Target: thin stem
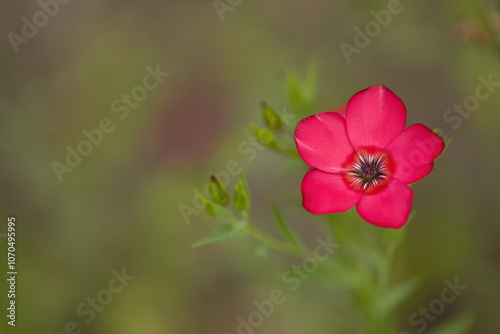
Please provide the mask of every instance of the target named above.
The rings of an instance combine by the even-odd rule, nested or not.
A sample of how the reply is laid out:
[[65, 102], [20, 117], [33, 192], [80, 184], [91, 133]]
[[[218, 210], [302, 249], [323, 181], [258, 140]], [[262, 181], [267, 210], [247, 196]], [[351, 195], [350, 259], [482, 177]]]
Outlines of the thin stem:
[[293, 256], [302, 259], [309, 251], [303, 248], [297, 248], [296, 246], [275, 238], [266, 234], [256, 227], [251, 223], [247, 212], [242, 212], [241, 216], [246, 223], [246, 229], [252, 237], [278, 252]]

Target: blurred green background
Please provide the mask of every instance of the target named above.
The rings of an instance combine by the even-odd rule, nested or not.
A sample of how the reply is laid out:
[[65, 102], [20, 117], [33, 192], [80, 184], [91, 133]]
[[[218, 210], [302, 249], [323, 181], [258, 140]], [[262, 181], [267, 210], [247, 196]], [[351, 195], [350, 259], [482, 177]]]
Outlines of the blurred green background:
[[[500, 285], [499, 163], [500, 91], [495, 91], [455, 129], [443, 117], [446, 110], [475, 92], [479, 75], [500, 81], [500, 54], [497, 50], [495, 1], [401, 1], [402, 11], [347, 64], [339, 46], [342, 41], [353, 45], [354, 29], [374, 19], [369, 11], [387, 9], [387, 1], [243, 1], [225, 12], [221, 21], [212, 1], [106, 1], [92, 0], [61, 3], [57, 13], [15, 52], [7, 34], [22, 34], [23, 16], [31, 20], [41, 8], [38, 2], [0, 2], [2, 41], [0, 60], [1, 233], [6, 233], [7, 217], [17, 217], [17, 327], [6, 325], [7, 286], [4, 278], [0, 281], [2, 333], [61, 333], [69, 321], [75, 321], [83, 333], [236, 333], [237, 317], [246, 317], [254, 308], [252, 301], [265, 299], [273, 289], [284, 287], [279, 275], [295, 261], [272, 253], [267, 260], [255, 255], [256, 242], [245, 239], [192, 250], [191, 245], [219, 224], [204, 212], [190, 216], [188, 225], [178, 209], [182, 203], [193, 206], [193, 188], [203, 189], [210, 173], [225, 170], [227, 162], [235, 159], [245, 172], [254, 198], [253, 219], [267, 232], [273, 231], [269, 202], [274, 199], [285, 208], [291, 198], [300, 199], [300, 183], [305, 170], [283, 173], [287, 159], [263, 150], [252, 161], [237, 148], [247, 137], [243, 130], [251, 121], [261, 122], [259, 108], [261, 99], [300, 118], [305, 116], [292, 108], [285, 92], [286, 73], [294, 69], [303, 77], [312, 58], [317, 62], [319, 71], [314, 112], [327, 110], [346, 102], [355, 92], [375, 84], [385, 84], [402, 98], [408, 109], [408, 125], [419, 122], [441, 130], [454, 141], [428, 178], [414, 186], [416, 217], [408, 228], [408, 237], [398, 260], [397, 277], [423, 275], [422, 287], [398, 310], [402, 330], [417, 333], [408, 321], [409, 315], [439, 296], [445, 281], [456, 277], [469, 288], [428, 327], [435, 327], [463, 310], [473, 309], [478, 319], [471, 333], [499, 333]], [[307, 283], [287, 298], [255, 333], [331, 333], [330, 325], [339, 319], [356, 322], [359, 315], [347, 311], [349, 304], [342, 292]], [[67, 145], [74, 149], [85, 137], [81, 131], [95, 129], [107, 117], [115, 127], [74, 169], [58, 178], [53, 168], [54, 161], [65, 163]], [[114, 270], [123, 270], [136, 277], [89, 323], [75, 311], [78, 305], [107, 287]], [[148, 67], [157, 68], [170, 74], [126, 115], [112, 111], [112, 103], [143, 83]], [[314, 238], [328, 234], [324, 223], [297, 206], [285, 211], [304, 238], [314, 245]], [[2, 272], [6, 272], [6, 240], [0, 235]]]

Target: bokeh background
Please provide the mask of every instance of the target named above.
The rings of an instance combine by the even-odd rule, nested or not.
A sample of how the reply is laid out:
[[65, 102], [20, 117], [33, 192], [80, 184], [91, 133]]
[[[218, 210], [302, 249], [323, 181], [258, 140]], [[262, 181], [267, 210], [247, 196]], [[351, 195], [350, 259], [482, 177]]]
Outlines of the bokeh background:
[[[421, 274], [423, 284], [398, 310], [402, 330], [415, 331], [408, 323], [409, 315], [439, 296], [446, 279], [457, 279], [469, 288], [428, 327], [436, 326], [462, 311], [472, 309], [478, 317], [471, 333], [499, 333], [500, 265], [499, 163], [500, 95], [498, 88], [456, 129], [442, 117], [446, 110], [475, 92], [479, 75], [500, 81], [495, 1], [400, 1], [404, 9], [348, 64], [339, 46], [342, 41], [353, 45], [354, 27], [362, 28], [373, 19], [369, 11], [387, 9], [387, 1], [243, 1], [224, 13], [221, 21], [212, 1], [70, 1], [15, 53], [7, 36], [11, 31], [20, 35], [24, 16], [31, 20], [41, 7], [36, 1], [0, 1], [0, 137], [1, 233], [6, 233], [7, 217], [17, 217], [18, 308], [16, 328], [7, 327], [5, 316], [7, 284], [0, 279], [1, 333], [61, 333], [69, 321], [75, 321], [84, 333], [236, 333], [237, 317], [246, 317], [254, 308], [251, 302], [268, 298], [271, 290], [282, 287], [280, 272], [294, 261], [273, 253], [265, 260], [254, 253], [258, 244], [248, 238], [193, 250], [190, 246], [219, 224], [204, 212], [183, 219], [178, 205], [193, 205], [193, 188], [203, 189], [210, 173], [225, 170], [228, 161], [237, 160], [247, 176], [254, 202], [252, 217], [266, 231], [273, 232], [269, 202], [275, 199], [283, 208], [298, 199], [303, 170], [284, 173], [288, 159], [263, 150], [250, 162], [237, 149], [248, 136], [243, 130], [252, 120], [261, 124], [259, 106], [262, 100], [302, 118], [289, 102], [284, 84], [291, 69], [303, 77], [311, 60], [317, 61], [319, 72], [314, 105], [318, 113], [346, 102], [355, 92], [375, 84], [385, 84], [400, 96], [408, 108], [408, 125], [419, 122], [441, 130], [454, 140], [429, 177], [414, 186], [416, 217], [408, 228], [408, 236], [397, 263], [398, 278]], [[255, 333], [331, 333], [330, 325], [340, 318], [356, 322], [358, 315], [343, 311], [349, 304], [343, 293], [305, 282]], [[85, 138], [81, 131], [96, 129], [103, 118], [110, 118], [116, 128], [59, 183], [52, 162], [65, 163], [68, 145], [73, 148]], [[113, 271], [124, 269], [136, 278], [87, 324], [75, 311], [78, 305], [107, 287]], [[110, 107], [113, 101], [142, 83], [147, 68], [157, 66], [171, 74], [122, 120]], [[311, 216], [298, 206], [284, 210], [304, 238], [310, 242], [328, 232], [322, 220]], [[6, 240], [0, 235], [2, 272], [6, 272]]]

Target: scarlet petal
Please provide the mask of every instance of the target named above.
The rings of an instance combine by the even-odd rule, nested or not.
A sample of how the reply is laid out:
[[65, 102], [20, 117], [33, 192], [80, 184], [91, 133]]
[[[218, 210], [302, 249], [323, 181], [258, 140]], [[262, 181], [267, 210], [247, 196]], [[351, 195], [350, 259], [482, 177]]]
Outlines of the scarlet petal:
[[433, 160], [441, 154], [445, 146], [443, 139], [428, 128], [421, 124], [414, 124], [401, 133], [388, 148], [395, 161], [396, 169], [394, 176], [405, 183], [409, 184], [417, 181], [429, 174], [433, 167]]
[[337, 213], [346, 211], [353, 207], [362, 197], [363, 193], [354, 191], [346, 185], [341, 175], [327, 173], [316, 169], [308, 172], [304, 177], [301, 187], [303, 200], [303, 205], [305, 209], [314, 214], [318, 214]]
[[322, 112], [303, 119], [298, 124], [295, 133], [295, 139], [299, 154], [305, 162], [314, 167], [327, 172], [338, 173], [342, 171], [341, 165], [353, 151], [352, 146], [347, 135], [344, 118], [337, 113], [329, 112]]
[[399, 97], [385, 86], [373, 86], [355, 94], [349, 101], [346, 108], [346, 121], [347, 131], [352, 144], [356, 149], [365, 146], [374, 146], [380, 148], [385, 148], [404, 130], [406, 121], [406, 109], [404, 104]]
[[413, 191], [405, 184], [396, 179], [392, 179], [387, 188], [383, 190], [383, 191], [373, 195], [364, 195], [357, 205], [356, 207], [357, 211], [362, 218], [368, 222], [381, 227], [398, 228], [404, 226], [408, 219], [411, 209], [411, 205], [413, 197]]

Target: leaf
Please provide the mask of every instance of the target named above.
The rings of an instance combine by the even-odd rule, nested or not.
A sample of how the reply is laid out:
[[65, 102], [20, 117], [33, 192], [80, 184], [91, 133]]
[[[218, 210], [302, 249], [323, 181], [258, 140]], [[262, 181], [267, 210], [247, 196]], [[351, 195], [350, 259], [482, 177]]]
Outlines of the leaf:
[[286, 87], [288, 98], [290, 102], [294, 108], [300, 109], [304, 108], [305, 104], [302, 96], [297, 73], [294, 71], [288, 71], [286, 78]]
[[431, 331], [429, 334], [467, 334], [473, 325], [475, 321], [475, 317], [472, 311], [465, 311], [451, 320], [444, 324], [440, 326], [436, 329]]
[[307, 71], [306, 76], [305, 82], [302, 88], [303, 92], [303, 95], [308, 102], [311, 103], [315, 97], [316, 93], [316, 89], [318, 74], [318, 62], [314, 60], [313, 60], [309, 62], [309, 63]]
[[416, 276], [398, 285], [389, 291], [379, 299], [377, 307], [377, 312], [379, 312], [380, 316], [386, 316], [390, 314], [396, 307], [414, 292], [420, 283], [420, 276]]
[[447, 137], [446, 141], [440, 134], [441, 130], [442, 129], [436, 128], [432, 131], [441, 137], [444, 141], [445, 146], [443, 150], [439, 156], [434, 159], [435, 160], [436, 160], [443, 155], [448, 148], [451, 143], [452, 143], [453, 139], [453, 137], [451, 137], [445, 136]]
[[285, 220], [281, 212], [278, 207], [274, 202], [272, 205], [272, 209], [275, 219], [276, 222], [284, 238], [291, 244], [298, 249], [302, 249], [302, 246], [300, 241], [298, 237], [291, 227], [289, 223]]
[[315, 274], [310, 277], [309, 280], [314, 281], [318, 284], [323, 285], [328, 288], [339, 289], [347, 289], [358, 290], [362, 283], [363, 278], [357, 270], [352, 265], [348, 265], [340, 261], [327, 261], [319, 267]]
[[242, 227], [246, 224], [242, 223], [232, 225], [230, 224], [226, 224], [214, 230], [202, 239], [196, 243], [192, 245], [192, 248], [195, 248], [228, 240], [243, 235], [243, 231]]
[[439, 158], [444, 155], [445, 151], [446, 152], [453, 140], [453, 137], [450, 137], [444, 141], [445, 146], [443, 150], [440, 155], [435, 158], [434, 161], [438, 159]]
[[311, 61], [308, 66], [306, 75], [305, 80], [301, 81], [298, 75], [295, 71], [288, 71], [286, 81], [286, 85], [288, 97], [293, 107], [299, 110], [307, 111], [312, 108], [312, 103], [315, 97], [317, 80], [318, 70], [317, 62]]

